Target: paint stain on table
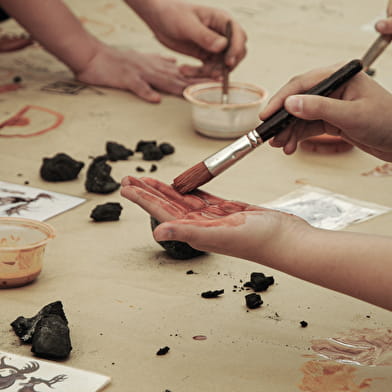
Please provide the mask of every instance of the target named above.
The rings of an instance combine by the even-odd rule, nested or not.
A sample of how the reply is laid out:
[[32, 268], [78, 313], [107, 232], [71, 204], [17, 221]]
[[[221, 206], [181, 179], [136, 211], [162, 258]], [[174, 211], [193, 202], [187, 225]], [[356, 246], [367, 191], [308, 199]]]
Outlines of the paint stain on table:
[[304, 375], [301, 383], [299, 386], [299, 390], [307, 392], [342, 392], [346, 391], [353, 392], [360, 392], [369, 388], [373, 379], [371, 378], [366, 378], [362, 380], [357, 380], [355, 366], [338, 363], [331, 361], [327, 361], [311, 360], [313, 361], [306, 362], [301, 369]]

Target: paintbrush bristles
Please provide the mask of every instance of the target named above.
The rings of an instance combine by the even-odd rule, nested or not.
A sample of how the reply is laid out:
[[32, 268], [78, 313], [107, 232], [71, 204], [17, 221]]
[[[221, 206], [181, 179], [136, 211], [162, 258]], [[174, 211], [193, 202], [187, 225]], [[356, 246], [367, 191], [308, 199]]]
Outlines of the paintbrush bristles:
[[204, 162], [200, 162], [177, 177], [173, 181], [172, 185], [175, 190], [182, 194], [188, 193], [211, 180], [213, 177], [207, 168]]

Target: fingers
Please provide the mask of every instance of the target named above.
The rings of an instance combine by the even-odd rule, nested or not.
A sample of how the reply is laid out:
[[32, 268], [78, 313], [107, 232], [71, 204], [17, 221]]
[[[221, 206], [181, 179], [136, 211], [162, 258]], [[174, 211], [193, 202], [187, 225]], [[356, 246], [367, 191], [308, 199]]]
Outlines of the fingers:
[[127, 89], [128, 89], [134, 93], [139, 97], [151, 103], [158, 103], [161, 101], [161, 97], [159, 93], [152, 88], [149, 84], [141, 78], [137, 76], [133, 78], [127, 84]]
[[232, 36], [230, 48], [228, 49], [225, 60], [226, 65], [232, 69], [236, 67], [241, 60], [245, 57], [246, 53], [246, 45], [247, 37], [245, 32], [240, 25], [236, 22], [232, 20]]
[[270, 100], [267, 106], [264, 110], [260, 115], [260, 119], [264, 120], [270, 116], [278, 110], [283, 106], [284, 102], [288, 96], [296, 94], [301, 94], [313, 87], [322, 80], [333, 73], [339, 66], [335, 66], [333, 67], [323, 68], [321, 69], [313, 70], [302, 75], [294, 77], [275, 94]]
[[183, 214], [182, 210], [172, 203], [137, 186], [133, 186], [129, 185], [122, 188], [121, 191], [121, 195], [126, 198], [138, 205], [148, 213], [157, 219], [161, 222], [182, 218]]
[[326, 97], [311, 95], [294, 95], [286, 98], [284, 106], [287, 111], [297, 117], [306, 120], [322, 120], [333, 125], [338, 128], [343, 129], [351, 128], [354, 123], [358, 121], [358, 114], [359, 112], [358, 107], [359, 103]]
[[377, 22], [375, 26], [375, 28], [379, 33], [384, 34], [392, 34], [392, 18], [387, 18], [389, 19], [384, 19]]

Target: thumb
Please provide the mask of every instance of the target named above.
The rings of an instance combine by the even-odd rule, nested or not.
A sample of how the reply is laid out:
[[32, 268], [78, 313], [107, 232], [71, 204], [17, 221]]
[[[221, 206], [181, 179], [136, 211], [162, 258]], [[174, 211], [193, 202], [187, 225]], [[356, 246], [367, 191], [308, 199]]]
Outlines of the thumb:
[[218, 53], [224, 50], [227, 44], [227, 38], [210, 29], [200, 22], [191, 26], [191, 25], [188, 26], [188, 30], [187, 32], [189, 39], [206, 51], [214, 53]]
[[331, 124], [341, 129], [347, 127], [347, 122], [355, 120], [358, 116], [358, 111], [353, 102], [333, 98], [314, 95], [293, 95], [286, 98], [284, 105], [286, 110], [298, 118], [306, 120], [322, 120]]

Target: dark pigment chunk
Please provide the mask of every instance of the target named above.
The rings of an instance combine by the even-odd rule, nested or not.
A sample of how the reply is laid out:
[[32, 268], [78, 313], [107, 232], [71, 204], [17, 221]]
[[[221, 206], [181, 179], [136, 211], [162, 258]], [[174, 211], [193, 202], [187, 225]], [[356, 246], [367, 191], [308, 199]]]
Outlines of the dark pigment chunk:
[[246, 306], [250, 309], [254, 309], [260, 307], [263, 303], [263, 302], [260, 295], [255, 293], [250, 293], [252, 294], [248, 294], [245, 296], [246, 302]]
[[154, 172], [157, 171], [157, 167], [158, 169], [157, 165], [153, 164], [152, 163], [150, 170], [150, 172]]
[[139, 166], [137, 168], [136, 166], [136, 171], [139, 172], [145, 172], [145, 169]]
[[95, 221], [99, 222], [106, 221], [118, 221], [121, 214], [122, 209], [123, 209], [120, 203], [116, 202], [109, 202], [104, 204], [98, 205], [96, 206], [91, 213], [90, 217]]
[[201, 296], [204, 298], [215, 298], [222, 294], [224, 294], [224, 289], [222, 289], [220, 290], [208, 291], [201, 293]]
[[[206, 253], [193, 248], [185, 242], [175, 241], [157, 241], [166, 251], [169, 256], [175, 259], [183, 260], [190, 259], [204, 254]], [[153, 217], [150, 217], [150, 222], [152, 231], [161, 223]]]
[[20, 76], [14, 76], [13, 81], [13, 83], [21, 83], [22, 81], [22, 77]]
[[146, 146], [143, 150], [143, 155], [142, 159], [147, 161], [160, 160], [164, 157], [164, 155], [158, 146]]
[[301, 327], [304, 328], [308, 326], [308, 322], [307, 322], [303, 320], [303, 321], [300, 322]]
[[105, 194], [110, 193], [116, 190], [120, 187], [120, 184], [115, 181], [110, 175], [112, 167], [106, 163], [107, 157], [105, 156], [99, 156], [92, 161], [88, 169], [87, 174], [87, 178], [85, 183], [86, 191], [94, 193]]
[[174, 153], [175, 151], [175, 149], [171, 144], [167, 143], [161, 143], [159, 146], [159, 148], [164, 155], [169, 155]]
[[162, 356], [160, 355], [165, 355], [169, 352], [170, 348], [167, 346], [164, 347], [159, 349], [156, 354], [157, 355]]
[[253, 289], [254, 291], [259, 292], [267, 290], [270, 285], [274, 284], [274, 280], [273, 276], [269, 276], [269, 277], [265, 276], [263, 273], [257, 272], [253, 272], [250, 277], [251, 281], [244, 283], [244, 287], [249, 287]]
[[107, 156], [110, 161], [127, 160], [129, 156], [135, 155], [134, 154], [134, 152], [130, 149], [129, 149], [122, 145], [115, 142], [107, 142], [106, 144], [106, 148]]
[[40, 169], [40, 174], [43, 179], [47, 181], [54, 182], [67, 181], [75, 179], [78, 175], [81, 170], [84, 166], [84, 162], [77, 161], [68, 155], [64, 153], [58, 153], [52, 158], [43, 158], [43, 163]]
[[11, 323], [13, 330], [23, 343], [32, 343], [32, 352], [41, 357], [48, 358], [62, 359], [67, 357], [72, 349], [67, 319], [65, 315], [61, 301], [56, 301], [45, 306], [34, 316], [30, 318], [20, 316]]
[[157, 146], [157, 142], [155, 141], [144, 141], [142, 140], [138, 142], [135, 150], [137, 151], [135, 152], [143, 152], [146, 147], [151, 147], [151, 146], [155, 147]]
[[193, 270], [189, 270], [185, 273], [189, 275], [190, 274], [194, 274], [194, 271]]

